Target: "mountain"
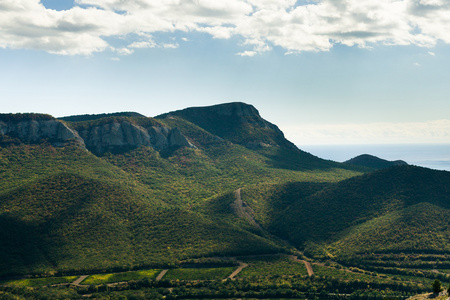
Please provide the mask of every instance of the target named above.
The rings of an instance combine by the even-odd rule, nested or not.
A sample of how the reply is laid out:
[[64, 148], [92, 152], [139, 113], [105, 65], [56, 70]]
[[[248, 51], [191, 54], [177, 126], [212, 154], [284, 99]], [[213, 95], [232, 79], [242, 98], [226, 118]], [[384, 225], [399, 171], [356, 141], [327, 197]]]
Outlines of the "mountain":
[[[0, 233], [0, 276], [19, 274], [49, 274], [69, 272], [91, 272], [95, 270], [127, 269], [145, 266], [174, 264], [184, 259], [203, 256], [270, 253], [285, 251], [286, 244], [258, 230], [236, 215], [216, 214], [209, 206], [211, 199], [221, 198], [239, 188], [264, 182], [279, 183], [290, 181], [319, 181], [334, 182], [360, 174], [357, 168], [353, 169], [306, 154], [287, 141], [277, 127], [262, 119], [252, 106], [241, 104], [222, 105], [210, 108], [219, 115], [231, 107], [241, 112], [225, 115], [204, 127], [174, 114], [150, 118], [134, 113], [121, 113], [65, 117], [61, 119], [39, 114], [0, 114], [1, 145], [0, 150], [0, 226], [5, 229]], [[295, 169], [278, 161], [270, 154], [279, 151], [290, 153]], [[230, 130], [214, 131], [221, 123], [234, 124]]]
[[[211, 106], [201, 107], [194, 107], [168, 113], [157, 116], [156, 119], [180, 128], [191, 140], [197, 140], [197, 146], [206, 146], [219, 143], [221, 141], [229, 142], [233, 144], [242, 146], [266, 158], [266, 163], [270, 164], [275, 168], [288, 169], [300, 171], [319, 169], [347, 168], [353, 170], [361, 170], [355, 166], [348, 166], [319, 158], [299, 149], [292, 143], [286, 139], [280, 129], [275, 125], [267, 121], [261, 117], [257, 109], [251, 105], [240, 102], [234, 102]], [[201, 140], [196, 138], [200, 136], [207, 139]], [[192, 136], [188, 135], [191, 130], [194, 131]], [[202, 134], [197, 130], [201, 128]]]
[[367, 264], [374, 267], [382, 253], [411, 253], [417, 250], [437, 253], [450, 250], [447, 225], [444, 220], [448, 217], [450, 177], [448, 173], [405, 165], [376, 171], [370, 168], [324, 160], [299, 149], [286, 139], [278, 127], [263, 119], [252, 105], [241, 103], [230, 103], [206, 107], [189, 108], [150, 118], [134, 113], [122, 113], [65, 117], [61, 119], [39, 114], [0, 114], [0, 262], [0, 276], [31, 274], [77, 273], [175, 265], [183, 260], [200, 257], [274, 253], [295, 251], [294, 246], [311, 256], [321, 259], [333, 258], [343, 263]]
[[344, 162], [346, 164], [357, 165], [371, 168], [375, 169], [379, 169], [388, 168], [394, 166], [407, 165], [406, 161], [400, 160], [390, 161], [379, 158], [378, 157], [366, 154], [363, 154], [358, 156]]
[[246, 147], [252, 149], [268, 147], [288, 147], [293, 149], [297, 149], [292, 143], [287, 140], [277, 126], [263, 119], [256, 108], [250, 105], [239, 102], [235, 102], [204, 107], [194, 107], [172, 112], [158, 116], [157, 118], [162, 119], [169, 117], [179, 117], [192, 123], [221, 138]]

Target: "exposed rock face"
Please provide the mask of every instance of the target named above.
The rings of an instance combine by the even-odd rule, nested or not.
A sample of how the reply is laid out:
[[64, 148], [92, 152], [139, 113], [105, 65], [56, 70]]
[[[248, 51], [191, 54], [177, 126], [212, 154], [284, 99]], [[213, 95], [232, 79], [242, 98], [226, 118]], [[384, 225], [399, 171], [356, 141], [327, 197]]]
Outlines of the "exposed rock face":
[[91, 127], [79, 132], [81, 137], [83, 138], [88, 149], [93, 152], [99, 154], [109, 151], [115, 152], [116, 151], [125, 150], [128, 148], [134, 148], [142, 145], [147, 146], [151, 146], [150, 137], [147, 131], [143, 128], [129, 122], [111, 122], [103, 125]]
[[70, 142], [74, 142], [83, 147], [85, 145], [83, 140], [76, 131], [71, 129], [60, 121], [53, 119], [49, 120], [40, 120], [0, 121], [0, 135], [8, 135], [12, 137], [17, 138], [22, 142], [27, 143], [37, 143], [41, 141], [46, 140], [54, 146], [60, 147]]
[[142, 146], [150, 146], [157, 150], [179, 147], [188, 147], [195, 148], [181, 132], [178, 128], [170, 128], [163, 126], [149, 126], [145, 128], [125, 119], [111, 120], [99, 125], [76, 127], [79, 131], [70, 128], [63, 122], [47, 115], [31, 114], [22, 115], [7, 114], [5, 115], [0, 115], [0, 136], [8, 136], [23, 143], [38, 143], [43, 141], [47, 141], [54, 146], [60, 147], [66, 145], [70, 142], [78, 145], [91, 151], [96, 154], [102, 154], [106, 152], [119, 153]]
[[178, 128], [170, 129], [163, 126], [152, 126], [147, 129], [125, 120], [113, 121], [102, 125], [90, 127], [79, 132], [81, 136], [84, 140], [88, 149], [97, 154], [101, 154], [106, 152], [110, 152], [114, 153], [136, 148], [140, 146], [150, 146], [157, 150], [161, 150], [172, 147], [194, 147], [180, 131]]
[[181, 147], [185, 146], [186, 147], [194, 147], [186, 138], [181, 132], [178, 128], [173, 128], [175, 129], [172, 129], [168, 137], [170, 147]]

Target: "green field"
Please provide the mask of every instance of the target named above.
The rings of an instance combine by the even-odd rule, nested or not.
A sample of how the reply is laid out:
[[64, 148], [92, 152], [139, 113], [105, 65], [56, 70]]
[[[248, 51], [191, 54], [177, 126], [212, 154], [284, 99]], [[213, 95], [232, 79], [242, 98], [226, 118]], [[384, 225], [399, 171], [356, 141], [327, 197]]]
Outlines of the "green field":
[[81, 284], [86, 285], [94, 285], [107, 283], [111, 283], [127, 281], [133, 280], [150, 279], [155, 279], [161, 271], [160, 269], [151, 269], [147, 270], [143, 270], [117, 273], [99, 274], [94, 274], [85, 279]]
[[236, 268], [234, 267], [225, 267], [221, 268], [190, 268], [170, 269], [163, 278], [169, 280], [217, 280], [224, 279], [230, 275]]
[[65, 276], [63, 277], [54, 277], [36, 278], [32, 278], [13, 280], [4, 281], [0, 281], [0, 285], [12, 286], [27, 287], [37, 287], [51, 285], [59, 284], [70, 283], [74, 281], [79, 277], [77, 276]]
[[242, 259], [242, 261], [246, 262], [249, 266], [245, 268], [238, 274], [237, 278], [264, 277], [277, 275], [281, 276], [286, 275], [300, 275], [307, 276], [307, 271], [304, 263], [298, 262], [291, 260], [288, 256], [284, 255], [276, 255], [274, 256], [266, 256]]

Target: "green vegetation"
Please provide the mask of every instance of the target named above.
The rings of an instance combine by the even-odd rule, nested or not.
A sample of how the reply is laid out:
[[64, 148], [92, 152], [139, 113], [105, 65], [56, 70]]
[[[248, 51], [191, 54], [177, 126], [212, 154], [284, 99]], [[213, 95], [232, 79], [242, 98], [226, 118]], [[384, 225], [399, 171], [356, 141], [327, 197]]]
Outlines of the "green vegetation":
[[437, 294], [441, 292], [442, 290], [442, 286], [441, 282], [437, 279], [435, 279], [432, 286], [433, 290], [433, 293]]
[[1, 113], [0, 116], [0, 121], [8, 122], [11, 121], [17, 122], [18, 121], [32, 121], [30, 120], [39, 121], [43, 121], [52, 120], [55, 118], [52, 116], [47, 114], [29, 113], [25, 113], [7, 114]]
[[0, 281], [0, 285], [10, 286], [27, 287], [37, 287], [54, 285], [67, 283], [71, 283], [76, 280], [79, 276], [64, 276], [60, 277], [52, 277], [36, 278], [32, 278], [20, 279], [12, 280]]
[[81, 284], [86, 285], [97, 285], [107, 283], [113, 283], [126, 281], [148, 279], [155, 279], [158, 274], [163, 270], [160, 269], [151, 269], [147, 270], [132, 271], [116, 273], [96, 274], [91, 275], [83, 281], [82, 280]]
[[49, 274], [53, 272], [119, 270], [128, 270], [134, 267], [175, 264], [179, 260], [198, 256], [269, 253], [277, 252], [279, 247], [274, 243], [240, 228], [236, 225], [220, 221], [211, 221], [207, 216], [173, 205], [168, 205], [163, 201], [164, 193], [134, 179], [132, 175], [77, 147], [54, 148], [43, 145], [21, 145], [0, 148], [0, 161], [3, 171], [0, 175], [0, 225], [4, 230], [0, 232], [1, 244], [0, 275], [27, 274]]
[[75, 122], [90, 121], [104, 118], [113, 117], [145, 117], [144, 115], [134, 112], [120, 112], [118, 113], [99, 114], [95, 114], [91, 115], [90, 114], [80, 115], [71, 116], [59, 118], [61, 120], [69, 122]]
[[[438, 207], [442, 208], [441, 217], [446, 217], [450, 195], [450, 173], [409, 166], [402, 166], [383, 170], [345, 180], [305, 197], [299, 193], [290, 193], [295, 202], [283, 211], [276, 220], [267, 226], [273, 233], [294, 242], [296, 246], [304, 247], [311, 244], [306, 242], [313, 242], [319, 245], [325, 243], [335, 243], [331, 248], [323, 252], [322, 256], [350, 254], [358, 252], [396, 251], [441, 251], [449, 246], [444, 240], [448, 233], [447, 224], [432, 216]], [[391, 230], [386, 234], [376, 230], [382, 225], [378, 222], [386, 222], [385, 227], [393, 226], [399, 231]], [[357, 235], [365, 239], [357, 242], [349, 235], [359, 233], [363, 227], [367, 229], [364, 234]], [[418, 239], [413, 233], [421, 233]], [[437, 227], [428, 226], [429, 222]], [[433, 234], [428, 234], [428, 230], [432, 230]], [[314, 249], [308, 250], [311, 255]], [[421, 216], [416, 215], [419, 211]]]
[[[30, 298], [37, 295], [51, 299], [79, 299], [84, 294], [96, 299], [133, 299], [140, 298], [163, 299], [177, 299], [181, 298], [194, 299], [204, 298], [209, 299], [225, 298], [223, 299], [242, 298], [250, 299], [254, 298], [273, 299], [296, 298], [303, 299], [307, 298], [328, 299], [365, 299], [369, 296], [382, 298], [387, 297], [403, 297], [418, 293], [423, 293], [427, 288], [420, 285], [404, 281], [372, 280], [377, 277], [361, 275], [357, 279], [347, 278], [343, 279], [329, 275], [324, 276], [318, 275], [311, 277], [298, 274], [293, 275], [267, 274], [263, 276], [254, 276], [232, 280], [223, 280], [234, 268], [215, 268], [201, 269], [171, 269], [172, 279], [167, 278], [159, 281], [146, 279], [138, 280], [133, 280], [115, 285], [99, 284], [95, 285], [74, 287], [64, 290], [58, 287], [29, 289], [20, 287], [14, 288], [0, 287], [0, 295], [7, 295], [11, 298], [23, 296]], [[244, 259], [250, 264], [257, 263], [257, 257]], [[263, 261], [267, 261], [267, 257], [261, 257]], [[174, 275], [179, 275], [176, 279]]]
[[407, 163], [401, 160], [391, 161], [386, 160], [378, 158], [378, 157], [366, 154], [363, 154], [344, 162], [344, 163], [354, 165], [358, 165], [375, 169], [381, 169], [388, 168], [394, 166], [407, 165]]
[[269, 277], [274, 276], [291, 276], [295, 275], [300, 276], [307, 276], [307, 271], [304, 263], [295, 261], [287, 255], [277, 255], [275, 256], [268, 256], [248, 257], [242, 260], [248, 263], [248, 267], [244, 268], [238, 275], [238, 278]]
[[169, 270], [164, 277], [165, 280], [217, 280], [224, 279], [230, 275], [236, 268], [234, 267], [223, 267], [221, 268], [191, 268], [169, 269]]
[[[4, 285], [0, 289], [0, 299], [32, 298], [39, 293], [50, 299], [77, 299], [86, 294], [96, 298], [133, 298], [133, 293], [148, 298], [289, 298], [366, 297], [405, 296], [428, 290], [433, 280], [450, 281], [449, 273], [435, 270], [450, 270], [450, 185], [450, 173], [409, 166], [400, 166], [369, 173], [372, 169], [326, 161], [295, 148], [274, 125], [260, 118], [255, 108], [237, 103], [221, 107], [190, 109], [152, 118], [130, 113], [65, 118], [65, 123], [75, 130], [87, 130], [112, 122], [128, 122], [147, 128], [158, 126], [177, 127], [197, 148], [174, 148], [158, 151], [150, 147], [127, 149], [121, 153], [103, 153], [100, 157], [74, 144], [56, 148], [43, 141], [39, 144], [29, 145], [20, 142], [2, 143], [0, 149], [0, 272]], [[44, 286], [65, 282], [78, 274], [93, 274], [85, 282], [89, 287], [60, 288]], [[308, 277], [304, 265], [289, 258], [294, 253], [315, 261], [315, 276]], [[224, 280], [234, 269], [231, 256], [249, 265], [234, 280]], [[52, 116], [31, 115], [1, 115], [6, 120], [46, 120]], [[163, 280], [155, 282], [157, 269], [171, 269]], [[242, 207], [238, 207], [235, 194], [241, 188]], [[11, 281], [13, 276], [32, 276], [27, 280]], [[112, 288], [106, 283], [126, 281]], [[1, 135], [2, 142], [15, 138]]]

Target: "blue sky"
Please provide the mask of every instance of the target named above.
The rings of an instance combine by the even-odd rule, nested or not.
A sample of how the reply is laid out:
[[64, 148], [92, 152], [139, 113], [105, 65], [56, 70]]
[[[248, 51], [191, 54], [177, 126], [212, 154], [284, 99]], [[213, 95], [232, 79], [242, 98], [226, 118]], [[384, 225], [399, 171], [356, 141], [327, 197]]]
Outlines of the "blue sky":
[[381, 143], [450, 143], [450, 45], [450, 2], [442, 0], [382, 0], [378, 1], [358, 0], [312, 1], [236, 0], [218, 1], [208, 0], [139, 0], [125, 2], [117, 0], [79, 0], [75, 1], [2, 0], [0, 4], [0, 80], [1, 112], [42, 112], [58, 116], [124, 111], [136, 111], [149, 116], [187, 107], [238, 101], [254, 104], [264, 118], [278, 125], [290, 140], [298, 144]]

